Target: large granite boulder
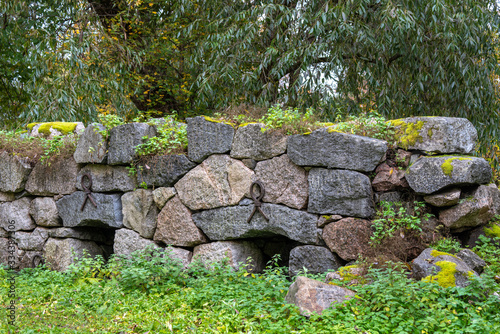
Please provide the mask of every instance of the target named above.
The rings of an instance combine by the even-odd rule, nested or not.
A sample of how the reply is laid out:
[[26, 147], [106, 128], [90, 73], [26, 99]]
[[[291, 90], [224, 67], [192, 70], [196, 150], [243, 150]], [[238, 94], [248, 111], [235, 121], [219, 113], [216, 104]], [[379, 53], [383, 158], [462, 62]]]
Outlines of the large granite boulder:
[[301, 270], [307, 270], [307, 273], [314, 274], [323, 273], [329, 270], [337, 270], [342, 264], [341, 259], [330, 251], [330, 250], [324, 247], [311, 245], [306, 245], [293, 248], [290, 253], [289, 268], [290, 275], [296, 276]]
[[48, 233], [49, 229], [41, 227], [37, 227], [34, 231], [30, 232], [26, 232], [20, 231], [15, 232], [13, 236], [13, 240], [17, 243], [18, 247], [23, 250], [37, 251], [41, 251], [45, 243], [49, 236]]
[[246, 158], [256, 160], [256, 161], [265, 160], [285, 153], [287, 146], [287, 136], [277, 131], [273, 131], [265, 130], [265, 125], [260, 123], [249, 123], [239, 127], [236, 132], [230, 154], [232, 158], [242, 159]]
[[153, 199], [155, 203], [159, 210], [161, 210], [165, 205], [169, 199], [176, 195], [176, 191], [174, 187], [158, 187], [160, 188], [156, 188], [153, 192]]
[[108, 230], [96, 228], [89, 229], [88, 227], [78, 227], [74, 228], [62, 227], [54, 228], [48, 229], [48, 236], [52, 238], [71, 238], [83, 240], [87, 240], [94, 241], [101, 244], [112, 244], [113, 240], [113, 233], [109, 233], [110, 231]]
[[289, 137], [287, 151], [290, 158], [294, 163], [300, 166], [312, 166], [345, 169], [367, 172], [373, 171], [380, 162], [387, 150], [387, 143], [381, 140], [360, 136], [337, 132], [329, 128], [327, 129], [320, 129], [306, 135], [294, 135]]
[[426, 248], [419, 256], [413, 260], [412, 269], [413, 278], [418, 279], [422, 279], [428, 282], [436, 282], [443, 287], [452, 287], [450, 286], [464, 287], [470, 284], [470, 280], [473, 276], [477, 276], [477, 273], [462, 260], [457, 256], [447, 253], [437, 251], [431, 248]]
[[139, 183], [144, 183], [149, 187], [169, 187], [173, 185], [187, 173], [197, 165], [190, 160], [184, 155], [180, 154], [178, 155], [171, 155], [155, 156], [149, 159], [147, 163], [140, 163], [138, 166], [138, 179]]
[[175, 188], [181, 201], [192, 210], [209, 209], [231, 205], [236, 205], [245, 195], [249, 193], [250, 186], [255, 179], [254, 172], [245, 166], [241, 161], [233, 159], [226, 155], [212, 155], [201, 164], [194, 168], [175, 184]]
[[153, 195], [151, 190], [139, 189], [135, 191], [126, 193], [121, 197], [123, 216], [123, 224], [124, 226], [137, 232], [144, 238], [152, 239], [154, 235], [156, 227], [156, 221], [158, 214], [158, 209], [153, 200]]
[[177, 195], [173, 199], [169, 200], [163, 208], [158, 216], [158, 221], [156, 231], [154, 235], [154, 240], [162, 242], [169, 245], [177, 246], [192, 247], [208, 241], [201, 230], [194, 224], [191, 213], [181, 202]]
[[485, 261], [482, 259], [475, 253], [469, 249], [463, 249], [454, 255], [456, 256], [462, 260], [474, 271], [480, 274], [482, 273], [485, 266], [487, 265]]
[[32, 199], [26, 197], [10, 202], [0, 203], [0, 227], [9, 232], [14, 231], [30, 231], [36, 228], [36, 224], [32, 219], [29, 213], [30, 203]]
[[309, 171], [308, 182], [309, 180], [309, 202], [307, 211], [312, 213], [327, 214], [335, 214], [347, 216], [366, 218], [374, 215], [374, 207], [372, 189], [369, 178], [365, 175], [354, 171], [314, 168]]
[[115, 231], [114, 243], [113, 244], [114, 254], [127, 256], [138, 250], [144, 249], [150, 247], [159, 248], [153, 240], [147, 239], [140, 236], [140, 234], [132, 230], [126, 228], [122, 228]]
[[421, 157], [407, 169], [406, 178], [411, 188], [418, 194], [430, 194], [438, 191], [444, 188], [454, 186], [460, 186], [489, 183], [492, 176], [491, 168], [486, 160], [482, 158], [473, 157], [451, 156], [438, 156], [434, 157]]
[[200, 163], [209, 156], [213, 154], [220, 154], [230, 152], [234, 134], [234, 129], [232, 125], [210, 119], [207, 117], [200, 116], [192, 118], [187, 118], [188, 155], [191, 160]]
[[[137, 186], [137, 180], [136, 176], [131, 174], [127, 168], [123, 166], [114, 166], [93, 164], [89, 164], [81, 169], [77, 177], [76, 186], [78, 190], [84, 190], [81, 180], [84, 174], [90, 174], [92, 181], [91, 192], [126, 192], [134, 190]], [[87, 187], [87, 179], [85, 184]]]
[[293, 284], [291, 285], [285, 298], [285, 302], [298, 306], [301, 314], [305, 316], [310, 316], [313, 312], [321, 315], [324, 310], [336, 304], [342, 303], [354, 297], [355, 296], [355, 292], [343, 287], [328, 284], [302, 276], [298, 276]]
[[152, 137], [156, 136], [156, 131], [154, 127], [144, 123], [132, 123], [128, 124], [125, 124], [115, 127], [110, 130], [108, 157], [108, 164], [113, 165], [128, 164], [132, 162], [137, 156], [135, 149], [137, 145], [144, 143], [147, 140], [143, 137]]
[[473, 152], [477, 143], [478, 136], [476, 130], [470, 121], [464, 118], [442, 117], [412, 117], [403, 119], [393, 120], [388, 122], [396, 128], [396, 136], [399, 146], [408, 150], [418, 150], [432, 153], [447, 154], [469, 154]]
[[283, 204], [296, 209], [302, 209], [307, 205], [308, 193], [308, 187], [306, 170], [292, 163], [286, 154], [269, 160], [258, 162], [254, 170], [257, 179], [263, 183], [265, 190], [265, 195], [261, 201], [279, 204]]
[[218, 241], [220, 242], [215, 242], [196, 246], [193, 251], [193, 260], [198, 260], [205, 264], [208, 268], [213, 262], [221, 262], [227, 259], [234, 270], [238, 270], [241, 265], [245, 266], [246, 269], [251, 272], [261, 272], [264, 266], [261, 250], [253, 243], [248, 241]]
[[61, 220], [58, 214], [56, 203], [52, 197], [36, 197], [31, 201], [29, 209], [29, 213], [35, 221], [37, 225], [42, 226], [50, 227], [61, 226], [62, 224]]
[[444, 209], [439, 212], [439, 221], [455, 232], [459, 232], [468, 229], [487, 224], [495, 215], [500, 214], [500, 192], [494, 183], [487, 186], [482, 185], [470, 193], [466, 193], [463, 199], [455, 206]]
[[103, 250], [95, 242], [69, 238], [61, 239], [49, 238], [45, 244], [43, 251], [46, 263], [49, 268], [59, 271], [65, 271], [71, 263], [75, 263], [75, 261], [83, 256], [84, 249], [92, 257], [99, 255], [103, 256]]
[[75, 152], [73, 156], [76, 162], [80, 164], [85, 163], [93, 163], [102, 164], [106, 163], [108, 150], [107, 139], [100, 133], [107, 130], [102, 124], [96, 123], [91, 123], [80, 136], [77, 145]]
[[32, 168], [27, 159], [12, 155], [5, 151], [0, 154], [0, 192], [18, 192], [23, 190], [27, 181]]
[[373, 232], [371, 228], [372, 223], [367, 220], [352, 218], [345, 218], [336, 222], [330, 223], [324, 228], [322, 237], [331, 251], [339, 255], [343, 260], [348, 261], [355, 260], [360, 256], [368, 256], [372, 254], [372, 249], [369, 243]]
[[76, 181], [78, 173], [80, 169], [78, 165], [72, 157], [70, 158], [57, 160], [48, 165], [41, 163], [37, 164], [31, 173], [26, 184], [26, 190], [31, 194], [39, 196], [47, 196], [71, 194], [76, 190]]
[[121, 198], [121, 194], [112, 194], [92, 193], [91, 195], [97, 204], [96, 208], [88, 198], [83, 211], [81, 211], [81, 207], [84, 202], [87, 195], [85, 192], [77, 191], [70, 195], [66, 195], [56, 202], [58, 211], [65, 227], [70, 227], [91, 226], [109, 228], [119, 228], [123, 227], [123, 219]]
[[448, 189], [444, 191], [429, 195], [423, 197], [424, 201], [435, 207], [445, 207], [452, 206], [458, 203], [460, 199], [461, 192], [460, 188], [451, 188], [453, 189]]
[[307, 244], [318, 244], [320, 231], [317, 227], [317, 216], [310, 214], [306, 212], [293, 209], [280, 205], [263, 203], [261, 208], [268, 219], [267, 221], [258, 210], [247, 223], [251, 215], [255, 205], [247, 205], [253, 202], [249, 201], [242, 205], [226, 207], [203, 211], [193, 214], [193, 220], [198, 227], [212, 240], [225, 240], [260, 237], [264, 237], [280, 235]]

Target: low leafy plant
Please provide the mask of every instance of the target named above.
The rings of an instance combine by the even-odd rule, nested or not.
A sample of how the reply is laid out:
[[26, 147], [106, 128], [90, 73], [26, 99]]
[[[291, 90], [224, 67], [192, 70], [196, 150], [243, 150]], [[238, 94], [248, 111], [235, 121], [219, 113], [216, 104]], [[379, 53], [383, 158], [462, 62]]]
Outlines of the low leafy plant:
[[348, 133], [380, 139], [386, 140], [393, 144], [394, 140], [395, 131], [393, 126], [382, 116], [375, 111], [372, 111], [368, 113], [363, 113], [357, 116], [350, 116], [344, 121], [335, 123], [330, 127], [333, 129], [340, 132]]
[[177, 121], [171, 117], [167, 117], [164, 124], [157, 126], [157, 136], [153, 137], [144, 137], [145, 142], [136, 146], [136, 152], [139, 156], [160, 155], [186, 152], [188, 143], [187, 138], [187, 129], [185, 124]]
[[275, 105], [268, 110], [267, 113], [258, 121], [266, 126], [265, 127], [264, 131], [269, 130], [278, 130], [278, 129], [287, 135], [310, 132], [320, 127], [314, 116], [314, 110], [310, 108], [307, 109], [305, 113], [301, 113], [298, 108], [292, 108], [282, 109], [279, 105]]
[[429, 245], [432, 248], [442, 252], [455, 254], [460, 251], [462, 247], [459, 241], [453, 238], [442, 238]]

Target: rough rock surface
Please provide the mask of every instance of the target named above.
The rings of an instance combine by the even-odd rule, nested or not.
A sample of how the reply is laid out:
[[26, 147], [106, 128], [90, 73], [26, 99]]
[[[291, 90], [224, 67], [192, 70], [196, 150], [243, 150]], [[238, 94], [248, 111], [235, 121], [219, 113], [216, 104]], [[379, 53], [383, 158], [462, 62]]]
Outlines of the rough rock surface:
[[285, 153], [287, 145], [287, 136], [281, 133], [274, 131], [262, 131], [265, 127], [265, 125], [260, 123], [250, 123], [238, 128], [236, 132], [230, 153], [231, 157], [239, 159], [248, 158], [256, 160], [256, 161], [265, 160]]
[[137, 178], [129, 173], [128, 167], [120, 166], [113, 166], [105, 165], [89, 164], [81, 169], [77, 177], [76, 186], [78, 190], [84, 190], [81, 183], [82, 176], [86, 173], [90, 174], [92, 181], [91, 192], [126, 192], [134, 190], [137, 186]]
[[316, 274], [319, 273], [323, 273], [331, 269], [336, 270], [343, 264], [339, 257], [334, 254], [328, 249], [324, 247], [309, 245], [299, 246], [292, 249], [290, 253], [289, 268], [290, 275], [297, 275], [300, 270], [306, 269], [308, 273]]
[[152, 247], [159, 248], [152, 240], [141, 237], [138, 233], [132, 230], [125, 228], [121, 228], [123, 229], [116, 230], [115, 235], [113, 246], [114, 252], [115, 254], [124, 255], [129, 255], [134, 252], [148, 247]]
[[296, 210], [280, 205], [263, 203], [261, 207], [262, 210], [269, 220], [266, 220], [259, 211], [256, 211], [249, 223], [247, 221], [254, 209], [254, 205], [240, 205], [208, 210], [193, 214], [193, 219], [196, 225], [212, 240], [227, 240], [243, 238], [264, 237], [281, 235], [293, 240], [308, 244], [317, 244], [320, 230], [317, 227], [317, 216], [308, 213], [303, 211]]
[[491, 220], [495, 215], [500, 213], [500, 192], [494, 183], [487, 186], [483, 185], [480, 186], [468, 196], [460, 201], [460, 203], [452, 207], [439, 211], [439, 220], [447, 227], [456, 232], [485, 224]]
[[142, 137], [153, 137], [156, 135], [156, 131], [154, 127], [144, 123], [131, 123], [117, 126], [110, 130], [108, 157], [108, 164], [112, 165], [127, 164], [131, 163], [137, 156], [135, 150], [136, 146], [146, 141]]
[[298, 276], [293, 284], [291, 285], [285, 298], [285, 302], [298, 306], [301, 314], [305, 316], [309, 316], [314, 313], [320, 314], [326, 309], [335, 304], [341, 303], [355, 296], [355, 292], [342, 287], [325, 283], [302, 276]]
[[387, 163], [383, 163], [376, 168], [377, 173], [375, 177], [372, 182], [372, 185], [375, 191], [382, 192], [392, 191], [397, 189], [409, 187], [405, 177], [405, 171], [400, 169], [396, 167], [390, 167]]
[[40, 264], [42, 264], [44, 255], [42, 251], [29, 251], [21, 250], [18, 252], [19, 256], [19, 269], [30, 268], [34, 268]]
[[193, 251], [193, 260], [199, 260], [207, 266], [215, 262], [220, 262], [227, 258], [229, 259], [229, 263], [236, 271], [239, 268], [240, 262], [244, 264], [249, 272], [261, 272], [264, 267], [264, 265], [261, 251], [254, 243], [246, 241], [218, 241], [220, 242], [215, 242], [196, 246]]
[[263, 161], [258, 163], [254, 171], [257, 179], [263, 183], [265, 190], [265, 196], [261, 201], [278, 204], [283, 204], [293, 208], [300, 209], [304, 208], [307, 204], [308, 192], [307, 174], [303, 168], [299, 167], [291, 162], [287, 155], [283, 155], [269, 160]]
[[418, 194], [430, 194], [447, 187], [480, 184], [484, 184], [490, 182], [492, 175], [491, 169], [487, 161], [482, 158], [457, 156], [437, 156], [435, 157], [422, 157], [409, 167], [407, 171], [406, 178], [411, 188]]
[[199, 163], [212, 154], [222, 154], [230, 151], [235, 131], [232, 125], [226, 124], [222, 122], [213, 121], [206, 117], [200, 116], [192, 118], [187, 118], [188, 155], [191, 160]]
[[75, 262], [76, 259], [82, 257], [84, 248], [90, 256], [103, 255], [102, 249], [95, 242], [69, 238], [61, 239], [49, 238], [45, 244], [43, 251], [45, 255], [45, 260], [48, 267], [54, 270], [61, 271], [66, 270], [69, 265]]
[[180, 154], [181, 155], [170, 155], [156, 156], [152, 158], [147, 162], [139, 165], [138, 174], [138, 182], [140, 183], [145, 182], [148, 187], [169, 187], [173, 185], [188, 172], [197, 165], [191, 161], [184, 155]]
[[17, 243], [18, 247], [23, 250], [40, 251], [42, 250], [45, 243], [48, 238], [48, 228], [38, 227], [34, 231], [30, 232], [25, 232], [19, 231], [15, 232], [13, 236], [13, 240]]
[[14, 193], [8, 192], [0, 192], [0, 202], [7, 202], [14, 201], [16, 196], [15, 195]]
[[36, 225], [33, 221], [29, 213], [31, 199], [26, 197], [12, 202], [8, 202], [0, 203], [0, 227], [7, 231], [21, 231], [19, 230], [29, 231], [35, 229]]
[[18, 192], [24, 189], [26, 183], [29, 175], [32, 169], [31, 165], [29, 164], [27, 160], [10, 154], [4, 151], [0, 155], [0, 192]]
[[193, 256], [193, 252], [187, 250], [182, 248], [175, 247], [171, 247], [169, 246], [164, 249], [167, 257], [168, 255], [171, 259], [179, 261], [185, 269], [191, 261]]
[[334, 252], [339, 255], [342, 259], [348, 261], [355, 260], [360, 256], [366, 256], [370, 254], [372, 250], [369, 244], [370, 238], [373, 234], [371, 227], [372, 223], [367, 220], [352, 218], [345, 218], [329, 224], [323, 229], [323, 239], [332, 252]]
[[308, 178], [309, 184], [309, 197], [308, 212], [323, 214], [337, 214], [347, 216], [366, 218], [372, 216], [374, 212], [371, 184], [369, 178], [365, 175], [354, 171], [314, 168], [310, 170]]
[[230, 205], [235, 205], [248, 193], [251, 184], [255, 178], [254, 172], [246, 167], [241, 161], [233, 159], [226, 155], [212, 155], [188, 173], [174, 185], [181, 200], [186, 206], [192, 210], [209, 209]]
[[156, 188], [153, 192], [153, 199], [158, 209], [160, 210], [164, 207], [168, 200], [174, 196], [175, 196], [176, 192], [175, 188], [173, 187], [159, 187], [161, 188]]
[[207, 239], [194, 223], [192, 217], [191, 212], [181, 202], [177, 196], [168, 201], [158, 216], [158, 222], [156, 232], [154, 235], [154, 240], [163, 242], [168, 245], [179, 246], [192, 247], [207, 241]]
[[156, 228], [156, 221], [159, 211], [153, 200], [153, 195], [151, 190], [139, 189], [135, 191], [126, 193], [121, 198], [122, 203], [123, 221], [124, 226], [137, 232], [144, 238], [152, 239]]
[[325, 227], [328, 224], [342, 219], [343, 217], [339, 215], [324, 215], [319, 217], [317, 224], [318, 227], [321, 228]]
[[61, 227], [59, 228], [53, 228], [48, 230], [49, 237], [54, 238], [71, 238], [83, 240], [87, 240], [94, 241], [100, 243], [110, 243], [109, 237], [105, 231], [101, 229], [94, 228], [90, 229], [86, 228], [75, 228]]
[[[443, 286], [451, 286], [455, 285], [459, 287], [466, 287], [469, 283], [469, 275], [478, 275], [463, 260], [453, 255], [436, 251], [431, 248], [426, 248], [419, 256], [413, 260], [412, 269], [413, 278], [418, 279], [426, 278], [431, 281], [437, 280], [438, 283]], [[443, 270], [447, 271], [442, 273], [443, 277], [441, 282], [439, 279], [439, 273]], [[446, 270], [446, 265], [452, 267], [453, 271]], [[453, 275], [454, 279], [449, 276]]]
[[91, 123], [80, 136], [77, 145], [75, 152], [73, 156], [77, 163], [95, 163], [99, 164], [106, 163], [107, 159], [108, 146], [105, 137], [99, 132], [107, 130], [102, 124], [96, 123]]
[[123, 220], [121, 199], [119, 194], [113, 194], [91, 193], [97, 205], [96, 209], [88, 198], [83, 211], [80, 209], [87, 195], [85, 192], [77, 191], [70, 195], [65, 196], [56, 202], [59, 213], [65, 227], [89, 226], [119, 228], [123, 227]]
[[29, 213], [36, 223], [37, 225], [49, 227], [60, 226], [62, 225], [61, 219], [60, 219], [55, 201], [52, 197], [37, 197], [32, 200], [30, 204]]
[[76, 189], [76, 179], [80, 168], [72, 157], [67, 159], [61, 159], [53, 162], [49, 165], [38, 163], [31, 173], [26, 184], [26, 190], [33, 195], [44, 196], [52, 196], [58, 194], [64, 195], [73, 193]]
[[367, 172], [373, 171], [380, 162], [387, 150], [387, 143], [381, 140], [360, 136], [336, 132], [329, 129], [319, 129], [307, 135], [294, 135], [289, 137], [287, 151], [290, 158], [294, 163], [300, 166], [312, 166], [345, 169]]
[[462, 260], [471, 268], [476, 272], [480, 274], [482, 273], [485, 266], [487, 265], [485, 261], [479, 257], [479, 256], [469, 249], [463, 249], [456, 253], [455, 255]]
[[412, 117], [408, 118], [390, 121], [397, 129], [396, 133], [399, 145], [404, 148], [410, 150], [417, 150], [434, 153], [445, 154], [453, 153], [458, 154], [469, 154], [473, 152], [477, 143], [478, 136], [476, 130], [470, 121], [464, 118], [442, 117]]
[[461, 191], [459, 188], [453, 188], [448, 190], [438, 193], [432, 195], [428, 195], [423, 197], [424, 201], [436, 207], [443, 207], [452, 206], [458, 203], [460, 199]]

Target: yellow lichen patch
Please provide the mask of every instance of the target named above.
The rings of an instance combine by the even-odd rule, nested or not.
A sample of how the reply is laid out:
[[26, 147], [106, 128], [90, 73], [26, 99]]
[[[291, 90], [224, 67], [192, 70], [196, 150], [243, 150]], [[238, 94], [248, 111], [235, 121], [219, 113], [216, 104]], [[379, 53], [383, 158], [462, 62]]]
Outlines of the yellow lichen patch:
[[433, 133], [432, 129], [429, 129], [427, 133], [428, 137], [431, 138], [432, 138]]
[[456, 286], [455, 273], [457, 272], [455, 263], [448, 261], [439, 261], [435, 263], [435, 264], [442, 269], [435, 275], [430, 275], [422, 279], [422, 281], [427, 282], [436, 282], [442, 287], [452, 287]]
[[206, 116], [202, 116], [204, 117], [206, 121], [217, 123], [221, 123], [229, 125], [233, 127], [236, 125], [232, 123], [227, 121], [220, 120], [214, 119], [210, 117]]
[[417, 142], [421, 142], [424, 140], [420, 134], [419, 130], [420, 131], [424, 125], [424, 121], [419, 121], [415, 123], [408, 123], [401, 119], [394, 120], [388, 121], [389, 124], [397, 128], [398, 128], [396, 132], [395, 136], [402, 148], [407, 149], [411, 146], [415, 145]]
[[74, 131], [78, 123], [74, 122], [49, 122], [47, 123], [42, 123], [38, 129], [38, 132], [44, 134], [50, 134], [50, 128], [60, 131], [62, 134], [66, 134], [70, 133]]
[[332, 133], [335, 132], [339, 133], [343, 133], [345, 132], [340, 131], [333, 127], [328, 127], [327, 130], [328, 133]]
[[443, 255], [453, 256], [455, 256], [449, 253], [444, 252], [436, 250], [433, 249], [431, 252], [431, 256], [436, 257]]
[[494, 237], [500, 238], [500, 226], [495, 224], [494, 224], [490, 227], [492, 228], [484, 228], [484, 230], [485, 234], [489, 236]]
[[473, 160], [470, 158], [452, 157], [453, 158], [446, 159], [444, 163], [441, 166], [441, 168], [444, 174], [450, 176], [450, 177], [452, 176], [453, 168], [452, 162], [455, 160]]
[[247, 123], [243, 123], [238, 126], [239, 127], [244, 127], [250, 124], [260, 124], [256, 122], [245, 122]]
[[41, 123], [33, 122], [35, 123], [31, 123], [27, 124], [27, 128], [30, 130], [32, 130], [35, 125], [40, 124]]

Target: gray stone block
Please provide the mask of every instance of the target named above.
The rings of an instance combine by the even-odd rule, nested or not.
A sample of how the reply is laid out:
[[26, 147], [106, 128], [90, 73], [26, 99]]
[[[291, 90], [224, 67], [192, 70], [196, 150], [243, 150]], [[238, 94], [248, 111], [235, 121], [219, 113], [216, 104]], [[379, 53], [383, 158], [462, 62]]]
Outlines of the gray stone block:
[[61, 239], [49, 238], [45, 244], [43, 251], [46, 263], [49, 268], [59, 271], [65, 271], [71, 263], [75, 263], [75, 261], [83, 256], [84, 249], [92, 257], [99, 255], [103, 256], [103, 250], [95, 242], [69, 238]]
[[259, 161], [269, 159], [282, 154], [285, 153], [287, 146], [287, 136], [281, 133], [274, 131], [262, 131], [265, 127], [265, 125], [260, 123], [250, 123], [238, 128], [235, 135], [230, 154], [232, 158], [242, 159], [247, 158]]
[[37, 225], [50, 227], [57, 226], [61, 226], [62, 224], [61, 220], [58, 214], [56, 203], [52, 197], [37, 197], [31, 201], [29, 211], [30, 214], [35, 221]]
[[26, 183], [29, 175], [32, 169], [31, 165], [29, 163], [27, 158], [21, 158], [17, 156], [12, 155], [5, 151], [0, 154], [0, 192], [18, 192], [24, 189]]
[[290, 253], [289, 268], [290, 275], [295, 276], [302, 270], [306, 269], [308, 273], [313, 274], [323, 273], [329, 270], [337, 270], [342, 264], [342, 260], [327, 248], [313, 245], [307, 245], [303, 246], [299, 246], [292, 249]]
[[70, 194], [76, 191], [76, 179], [80, 168], [75, 161], [73, 157], [70, 158], [57, 160], [49, 165], [38, 163], [31, 173], [26, 184], [26, 190], [31, 194], [39, 196], [48, 196]]
[[80, 136], [77, 145], [75, 152], [73, 156], [77, 163], [96, 163], [100, 164], [102, 163], [106, 163], [107, 159], [108, 147], [106, 138], [99, 132], [107, 130], [102, 124], [96, 123], [91, 123]]
[[153, 157], [146, 163], [142, 163], [138, 165], [138, 182], [140, 183], [145, 182], [148, 187], [170, 187], [172, 186], [187, 173], [197, 165], [191, 161], [184, 155], [180, 154], [181, 155], [166, 155]]
[[308, 178], [309, 184], [309, 197], [308, 212], [323, 214], [336, 214], [346, 216], [365, 218], [374, 215], [372, 187], [369, 179], [366, 175], [352, 171], [314, 168], [310, 170]]
[[92, 180], [92, 185], [91, 192], [126, 192], [134, 190], [137, 186], [137, 177], [131, 174], [127, 168], [123, 166], [115, 166], [92, 164], [91, 165], [87, 165], [81, 169], [77, 177], [76, 186], [78, 190], [84, 190], [81, 184], [82, 175], [85, 173], [90, 173]]
[[137, 145], [144, 143], [145, 141], [144, 137], [152, 137], [156, 136], [156, 131], [154, 127], [144, 123], [131, 123], [117, 126], [110, 130], [109, 146], [108, 153], [108, 164], [112, 165], [129, 164], [137, 157], [135, 150]]
[[18, 231], [30, 231], [36, 228], [36, 224], [32, 219], [29, 213], [31, 199], [26, 197], [21, 199], [10, 202], [0, 203], [0, 227], [9, 232]]
[[213, 154], [220, 154], [230, 152], [233, 141], [234, 133], [235, 132], [233, 126], [222, 122], [214, 121], [207, 117], [199, 116], [192, 118], [187, 118], [188, 155], [191, 160], [197, 162], [202, 162], [204, 159]]
[[209, 267], [211, 263], [220, 262], [227, 258], [229, 259], [229, 264], [237, 271], [241, 263], [251, 272], [261, 272], [264, 267], [261, 251], [259, 249], [254, 243], [246, 241], [218, 241], [220, 242], [215, 242], [196, 246], [193, 251], [193, 260], [197, 259]]

